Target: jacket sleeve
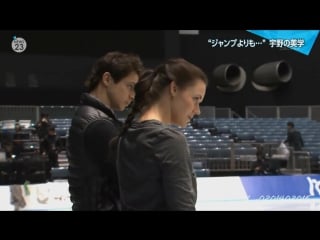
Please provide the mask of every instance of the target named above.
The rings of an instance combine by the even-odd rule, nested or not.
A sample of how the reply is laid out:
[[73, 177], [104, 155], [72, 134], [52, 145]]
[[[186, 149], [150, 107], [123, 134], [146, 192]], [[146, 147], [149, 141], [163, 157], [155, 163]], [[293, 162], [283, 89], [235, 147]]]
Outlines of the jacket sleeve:
[[161, 150], [162, 158], [161, 163], [163, 187], [166, 202], [169, 210], [195, 210], [195, 208], [197, 193], [196, 179], [193, 170], [190, 158], [188, 147], [185, 138], [181, 133], [169, 130], [164, 130], [165, 135], [162, 139], [162, 142], [158, 144], [161, 145]]
[[299, 133], [299, 140], [302, 148], [303, 146], [304, 148], [304, 141], [302, 137], [301, 132], [297, 132]]
[[288, 142], [289, 146], [292, 146], [294, 141], [294, 133], [293, 132], [289, 132], [287, 135], [287, 140], [286, 141]]

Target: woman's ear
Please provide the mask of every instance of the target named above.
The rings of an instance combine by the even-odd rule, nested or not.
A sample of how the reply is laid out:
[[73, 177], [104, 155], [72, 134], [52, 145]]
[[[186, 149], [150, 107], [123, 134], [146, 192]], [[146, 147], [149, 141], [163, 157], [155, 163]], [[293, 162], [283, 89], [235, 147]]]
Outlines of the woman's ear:
[[171, 96], [175, 96], [177, 92], [177, 86], [175, 82], [173, 81], [172, 80], [169, 86], [170, 90], [170, 94]]

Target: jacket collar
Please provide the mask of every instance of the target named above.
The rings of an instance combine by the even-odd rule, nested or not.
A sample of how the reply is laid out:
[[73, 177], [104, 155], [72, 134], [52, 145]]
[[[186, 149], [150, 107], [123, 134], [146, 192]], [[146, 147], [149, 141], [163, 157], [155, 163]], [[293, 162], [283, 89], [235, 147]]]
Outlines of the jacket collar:
[[117, 120], [117, 119], [113, 111], [108, 107], [96, 98], [92, 96], [88, 93], [83, 93], [80, 98], [80, 104], [83, 105], [89, 105], [98, 109], [106, 114], [110, 117], [115, 120]]

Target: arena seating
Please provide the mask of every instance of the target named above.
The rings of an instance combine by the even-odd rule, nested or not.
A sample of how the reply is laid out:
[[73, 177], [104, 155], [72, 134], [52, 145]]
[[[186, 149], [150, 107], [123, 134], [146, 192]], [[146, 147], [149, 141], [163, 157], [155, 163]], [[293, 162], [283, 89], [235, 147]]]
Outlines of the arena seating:
[[[240, 172], [247, 174], [250, 172], [252, 163], [256, 160], [256, 145], [261, 144], [269, 145], [266, 154], [273, 154], [276, 149], [286, 137], [286, 122], [293, 121], [303, 137], [305, 144], [303, 151], [309, 157], [311, 171], [320, 171], [320, 123], [306, 118], [284, 118], [280, 119], [270, 118], [203, 118], [195, 118], [192, 123], [185, 128], [180, 129], [186, 136], [190, 151], [191, 156], [197, 176], [202, 176], [215, 175], [220, 172], [222, 174], [228, 172], [232, 176], [232, 171], [236, 176]], [[71, 118], [54, 118], [50, 120], [55, 126], [57, 132], [61, 138], [66, 140], [68, 135], [68, 131], [71, 124]], [[1, 135], [5, 136], [14, 134], [14, 125], [19, 120], [7, 120], [5, 121], [0, 121]], [[59, 154], [59, 167], [67, 168], [68, 164], [65, 150]], [[23, 121], [28, 124], [30, 130], [32, 132], [34, 124], [28, 120]], [[301, 152], [298, 156], [305, 156]]]
[[[320, 123], [306, 118], [284, 118], [280, 119], [270, 118], [218, 118], [214, 119], [204, 118], [197, 118], [186, 128], [183, 131], [187, 138], [192, 158], [194, 162], [200, 162], [213, 173], [219, 171], [249, 171], [252, 162], [256, 160], [256, 145], [261, 144], [268, 145], [270, 154], [273, 154], [282, 141], [286, 139], [287, 133], [286, 122], [293, 121], [303, 137], [305, 144], [303, 151], [310, 156], [310, 164], [311, 171], [318, 171], [320, 164]], [[297, 153], [296, 158], [300, 157], [304, 154]]]

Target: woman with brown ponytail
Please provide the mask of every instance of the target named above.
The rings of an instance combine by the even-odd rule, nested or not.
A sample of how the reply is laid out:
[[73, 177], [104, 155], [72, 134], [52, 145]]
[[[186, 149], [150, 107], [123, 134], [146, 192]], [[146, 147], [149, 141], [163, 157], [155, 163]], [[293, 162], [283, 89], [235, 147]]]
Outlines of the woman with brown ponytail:
[[153, 70], [145, 72], [135, 86], [135, 99], [133, 103], [131, 112], [126, 120], [125, 125], [116, 142], [117, 148], [117, 168], [122, 208], [124, 210], [195, 210], [195, 206], [197, 194], [196, 181], [185, 136], [178, 127], [185, 127], [194, 116], [200, 114], [199, 105], [204, 98], [207, 84], [207, 78], [204, 72], [198, 67], [183, 59], [171, 59]]

